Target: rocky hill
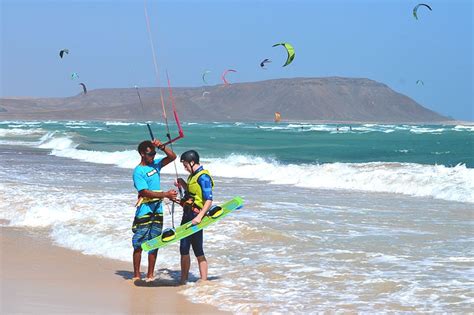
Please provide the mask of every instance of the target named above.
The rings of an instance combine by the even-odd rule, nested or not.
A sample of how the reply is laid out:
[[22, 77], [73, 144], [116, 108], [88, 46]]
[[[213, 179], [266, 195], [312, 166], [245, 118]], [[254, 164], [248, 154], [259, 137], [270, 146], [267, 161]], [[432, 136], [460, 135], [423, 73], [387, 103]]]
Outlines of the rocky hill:
[[[318, 120], [331, 121], [397, 122], [434, 122], [451, 120], [420, 105], [410, 98], [394, 91], [384, 84], [368, 79], [330, 77], [326, 78], [304, 78], [282, 79], [248, 83], [237, 83], [227, 86], [220, 85], [197, 88], [173, 88], [173, 93], [181, 120], [186, 121], [271, 121], [276, 111], [281, 113], [282, 120], [295, 121], [314, 121]], [[144, 106], [143, 112], [135, 88], [93, 89], [88, 94], [62, 98], [0, 98], [0, 119], [5, 120], [19, 119], [88, 120], [161, 120], [161, 107], [159, 88], [143, 88], [139, 90]], [[168, 100], [168, 88], [162, 88], [169, 114], [171, 112]]]

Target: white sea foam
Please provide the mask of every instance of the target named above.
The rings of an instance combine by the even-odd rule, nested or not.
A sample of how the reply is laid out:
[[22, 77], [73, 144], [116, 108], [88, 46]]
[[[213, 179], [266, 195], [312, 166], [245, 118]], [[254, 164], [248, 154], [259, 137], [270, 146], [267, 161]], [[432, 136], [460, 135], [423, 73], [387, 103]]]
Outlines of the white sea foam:
[[474, 126], [470, 125], [466, 126], [468, 125], [456, 125], [454, 128], [454, 130], [459, 131], [474, 131]]
[[70, 121], [64, 124], [67, 126], [84, 126], [89, 125], [89, 123], [84, 121]]
[[26, 146], [30, 146], [35, 142], [22, 141], [14, 140], [8, 141], [10, 140], [0, 140], [0, 145], [11, 145], [15, 146], [16, 145]]
[[98, 128], [94, 126], [82, 125], [67, 125], [66, 127], [69, 129], [92, 129], [97, 130], [95, 129], [103, 130], [102, 128]]
[[12, 126], [20, 127], [27, 126], [27, 127], [31, 126], [35, 126], [41, 124], [41, 122], [37, 121], [0, 121], [0, 125], [8, 125], [8, 127], [14, 127]]
[[[408, 195], [430, 197], [448, 200], [474, 203], [474, 170], [466, 168], [463, 164], [455, 167], [447, 167], [440, 165], [423, 165], [412, 163], [387, 163], [383, 162], [361, 163], [298, 164], [282, 164], [277, 161], [257, 156], [231, 155], [224, 158], [212, 158], [203, 160], [206, 165], [216, 176], [244, 178], [267, 181], [273, 184], [281, 184], [299, 187], [331, 189], [343, 189], [373, 192], [399, 193]], [[122, 168], [133, 168], [140, 162], [135, 150], [129, 150], [112, 152], [81, 150], [74, 141], [72, 135], [55, 132], [47, 132], [40, 128], [23, 129], [19, 128], [0, 129], [0, 136], [18, 136], [43, 135], [36, 144], [39, 148], [50, 149], [53, 155], [70, 158], [92, 163], [115, 165]], [[334, 126], [315, 124], [289, 124], [285, 126], [267, 126], [262, 128], [276, 128], [297, 129], [302, 127], [309, 128], [333, 129]], [[368, 124], [358, 127], [358, 132], [386, 128], [393, 128], [393, 125], [377, 125]], [[427, 127], [400, 126], [418, 132], [437, 132], [441, 130]], [[69, 122], [70, 126], [87, 126], [86, 122]], [[178, 170], [181, 175], [186, 173], [178, 162]], [[436, 155], [447, 154], [443, 152], [431, 152]], [[29, 141], [16, 143], [31, 145]], [[397, 150], [408, 154], [409, 150]], [[164, 173], [173, 171], [165, 168]], [[1, 143], [11, 144], [11, 141]]]
[[37, 127], [39, 123], [37, 124], [32, 124], [22, 123], [20, 124], [10, 124], [6, 127], [13, 128], [22, 128]]
[[136, 124], [137, 123], [127, 122], [119, 122], [107, 121], [105, 124], [108, 126], [128, 126]]
[[451, 261], [458, 262], [463, 262], [474, 263], [474, 257], [449, 257], [450, 262]]
[[453, 167], [447, 167], [440, 165], [424, 165], [412, 163], [384, 163], [380, 162], [366, 163], [332, 163], [317, 165], [312, 164], [300, 165], [282, 165], [275, 161], [263, 159], [264, 158], [235, 155], [220, 159], [212, 159], [204, 163], [216, 176], [231, 177], [237, 177], [262, 180], [272, 183], [311, 188], [338, 189], [343, 189], [404, 194], [408, 195], [430, 197], [448, 200], [474, 203], [474, 170], [461, 165]]
[[263, 126], [259, 126], [259, 129], [263, 129], [266, 130], [264, 129], [273, 130], [284, 130], [293, 129], [286, 126], [267, 126], [261, 125]]
[[[25, 194], [22, 189], [17, 189], [17, 184], [0, 183], [0, 199], [5, 200], [10, 200], [10, 202], [0, 204], [0, 218], [8, 220], [10, 226], [24, 227], [28, 228], [35, 227], [50, 228], [51, 236], [56, 244], [88, 254], [100, 255], [111, 258], [130, 261], [130, 240], [123, 235], [131, 234], [130, 228], [134, 209], [130, 201], [134, 199], [134, 194], [127, 195], [99, 193], [88, 193], [77, 191], [73, 193], [66, 188], [60, 187], [53, 189], [41, 186], [31, 189]], [[102, 198], [108, 200], [115, 200], [107, 205], [107, 211], [104, 211], [103, 204], [96, 201]], [[110, 246], [113, 242], [117, 246]]]
[[[371, 124], [359, 125], [343, 125], [315, 124], [303, 123], [299, 124], [293, 123], [287, 124], [261, 124], [256, 126], [252, 125], [243, 125], [240, 127], [247, 128], [257, 128], [262, 130], [275, 131], [285, 131], [306, 132], [311, 131], [324, 132], [328, 132], [332, 134], [343, 133], [363, 133], [376, 132], [391, 133], [397, 130], [410, 130], [411, 127], [407, 126], [383, 125], [375, 125]], [[220, 127], [232, 127], [227, 125], [223, 125]], [[432, 129], [426, 128], [426, 132], [428, 132]]]
[[410, 128], [410, 132], [418, 134], [428, 133], [439, 134], [437, 133], [441, 133], [446, 130], [443, 128], [434, 128], [413, 126], [411, 130]]
[[411, 128], [410, 126], [406, 125], [398, 125], [400, 126], [395, 126], [395, 129], [400, 130], [410, 130]]
[[92, 163], [103, 164], [109, 164], [124, 168], [134, 168], [141, 161], [135, 150], [129, 150], [112, 152], [83, 150], [77, 149], [78, 144], [73, 141], [72, 137], [68, 136], [60, 135], [54, 132], [49, 132], [42, 137], [39, 141], [38, 147], [44, 149], [51, 149], [51, 154], [56, 156], [65, 157]]
[[130, 122], [112, 121], [109, 121], [105, 122], [106, 127], [107, 126], [145, 126], [146, 124], [146, 123], [150, 123], [154, 125], [164, 125], [164, 123], [160, 122], [151, 122], [149, 121], [145, 123], [145, 122]]
[[[203, 164], [216, 176], [236, 178], [244, 178], [267, 181], [273, 184], [281, 184], [299, 187], [329, 189], [342, 189], [403, 194], [424, 197], [429, 197], [453, 201], [474, 203], [474, 169], [469, 169], [462, 165], [458, 165], [454, 167], [446, 167], [442, 165], [424, 165], [413, 163], [392, 163], [382, 162], [360, 163], [295, 164], [281, 164], [277, 161], [256, 156], [231, 155], [224, 158], [203, 159]], [[123, 168], [133, 168], [140, 162], [135, 150], [131, 150], [111, 152], [80, 150], [76, 149], [77, 145], [68, 137], [54, 137], [54, 133], [49, 133], [43, 137], [39, 148], [52, 148], [51, 154], [93, 163], [110, 164]], [[179, 174], [186, 174], [181, 164], [177, 163]], [[165, 168], [162, 172], [171, 174], [174, 170]]]
[[76, 146], [78, 145], [73, 143], [72, 139], [71, 139], [67, 137], [60, 137], [56, 138], [54, 137], [54, 133], [49, 133], [47, 134], [41, 138], [40, 143], [37, 147], [44, 149], [54, 149], [54, 151], [62, 151], [69, 150], [67, 149], [78, 147]]
[[113, 152], [93, 151], [83, 150], [79, 150], [72, 148], [62, 149], [64, 150], [55, 149], [50, 153], [57, 156], [71, 158], [87, 162], [93, 163], [104, 164], [108, 164], [115, 165], [122, 168], [133, 168], [140, 163], [140, 159], [135, 150], [130, 150]]
[[15, 128], [4, 129], [0, 129], [0, 137], [6, 137], [23, 136], [27, 136], [40, 135], [45, 133], [45, 130], [38, 128], [23, 129], [15, 127]]

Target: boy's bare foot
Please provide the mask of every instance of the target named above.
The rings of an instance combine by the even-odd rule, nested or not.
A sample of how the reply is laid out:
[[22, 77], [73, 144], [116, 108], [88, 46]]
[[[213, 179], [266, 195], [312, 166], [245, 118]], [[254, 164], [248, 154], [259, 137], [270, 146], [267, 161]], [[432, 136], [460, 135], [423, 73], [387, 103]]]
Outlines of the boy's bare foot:
[[158, 279], [156, 276], [151, 276], [153, 277], [148, 277], [144, 280], [147, 282], [152, 282]]

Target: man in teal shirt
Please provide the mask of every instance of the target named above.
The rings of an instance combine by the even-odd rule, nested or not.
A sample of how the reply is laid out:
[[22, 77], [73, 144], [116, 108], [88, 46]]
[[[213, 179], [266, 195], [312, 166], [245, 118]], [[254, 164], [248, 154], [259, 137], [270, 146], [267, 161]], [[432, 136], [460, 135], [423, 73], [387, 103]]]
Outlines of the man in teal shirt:
[[[152, 141], [144, 141], [139, 144], [138, 151], [141, 157], [141, 163], [134, 169], [133, 176], [134, 185], [137, 190], [139, 195], [139, 199], [132, 228], [134, 234], [132, 239], [133, 253], [134, 279], [141, 279], [140, 266], [142, 250], [141, 244], [153, 238], [158, 236], [162, 233], [163, 219], [163, 214], [162, 199], [166, 198], [174, 200], [177, 196], [177, 192], [172, 189], [166, 192], [160, 191], [160, 169], [176, 159], [176, 154], [169, 148], [164, 146], [160, 141], [156, 139]], [[157, 254], [157, 250], [153, 250], [148, 253], [148, 265], [147, 280], [154, 280], [154, 270]], [[167, 155], [163, 158], [155, 158], [156, 152], [156, 148], [161, 150]]]

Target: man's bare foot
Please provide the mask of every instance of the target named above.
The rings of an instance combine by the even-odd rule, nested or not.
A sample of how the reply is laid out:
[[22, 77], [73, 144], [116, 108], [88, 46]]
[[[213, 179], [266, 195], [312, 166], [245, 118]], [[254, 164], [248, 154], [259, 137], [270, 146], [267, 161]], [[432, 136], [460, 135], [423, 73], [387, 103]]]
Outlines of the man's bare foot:
[[134, 274], [134, 275], [132, 279], [132, 281], [141, 280], [141, 273], [137, 273], [139, 274]]

